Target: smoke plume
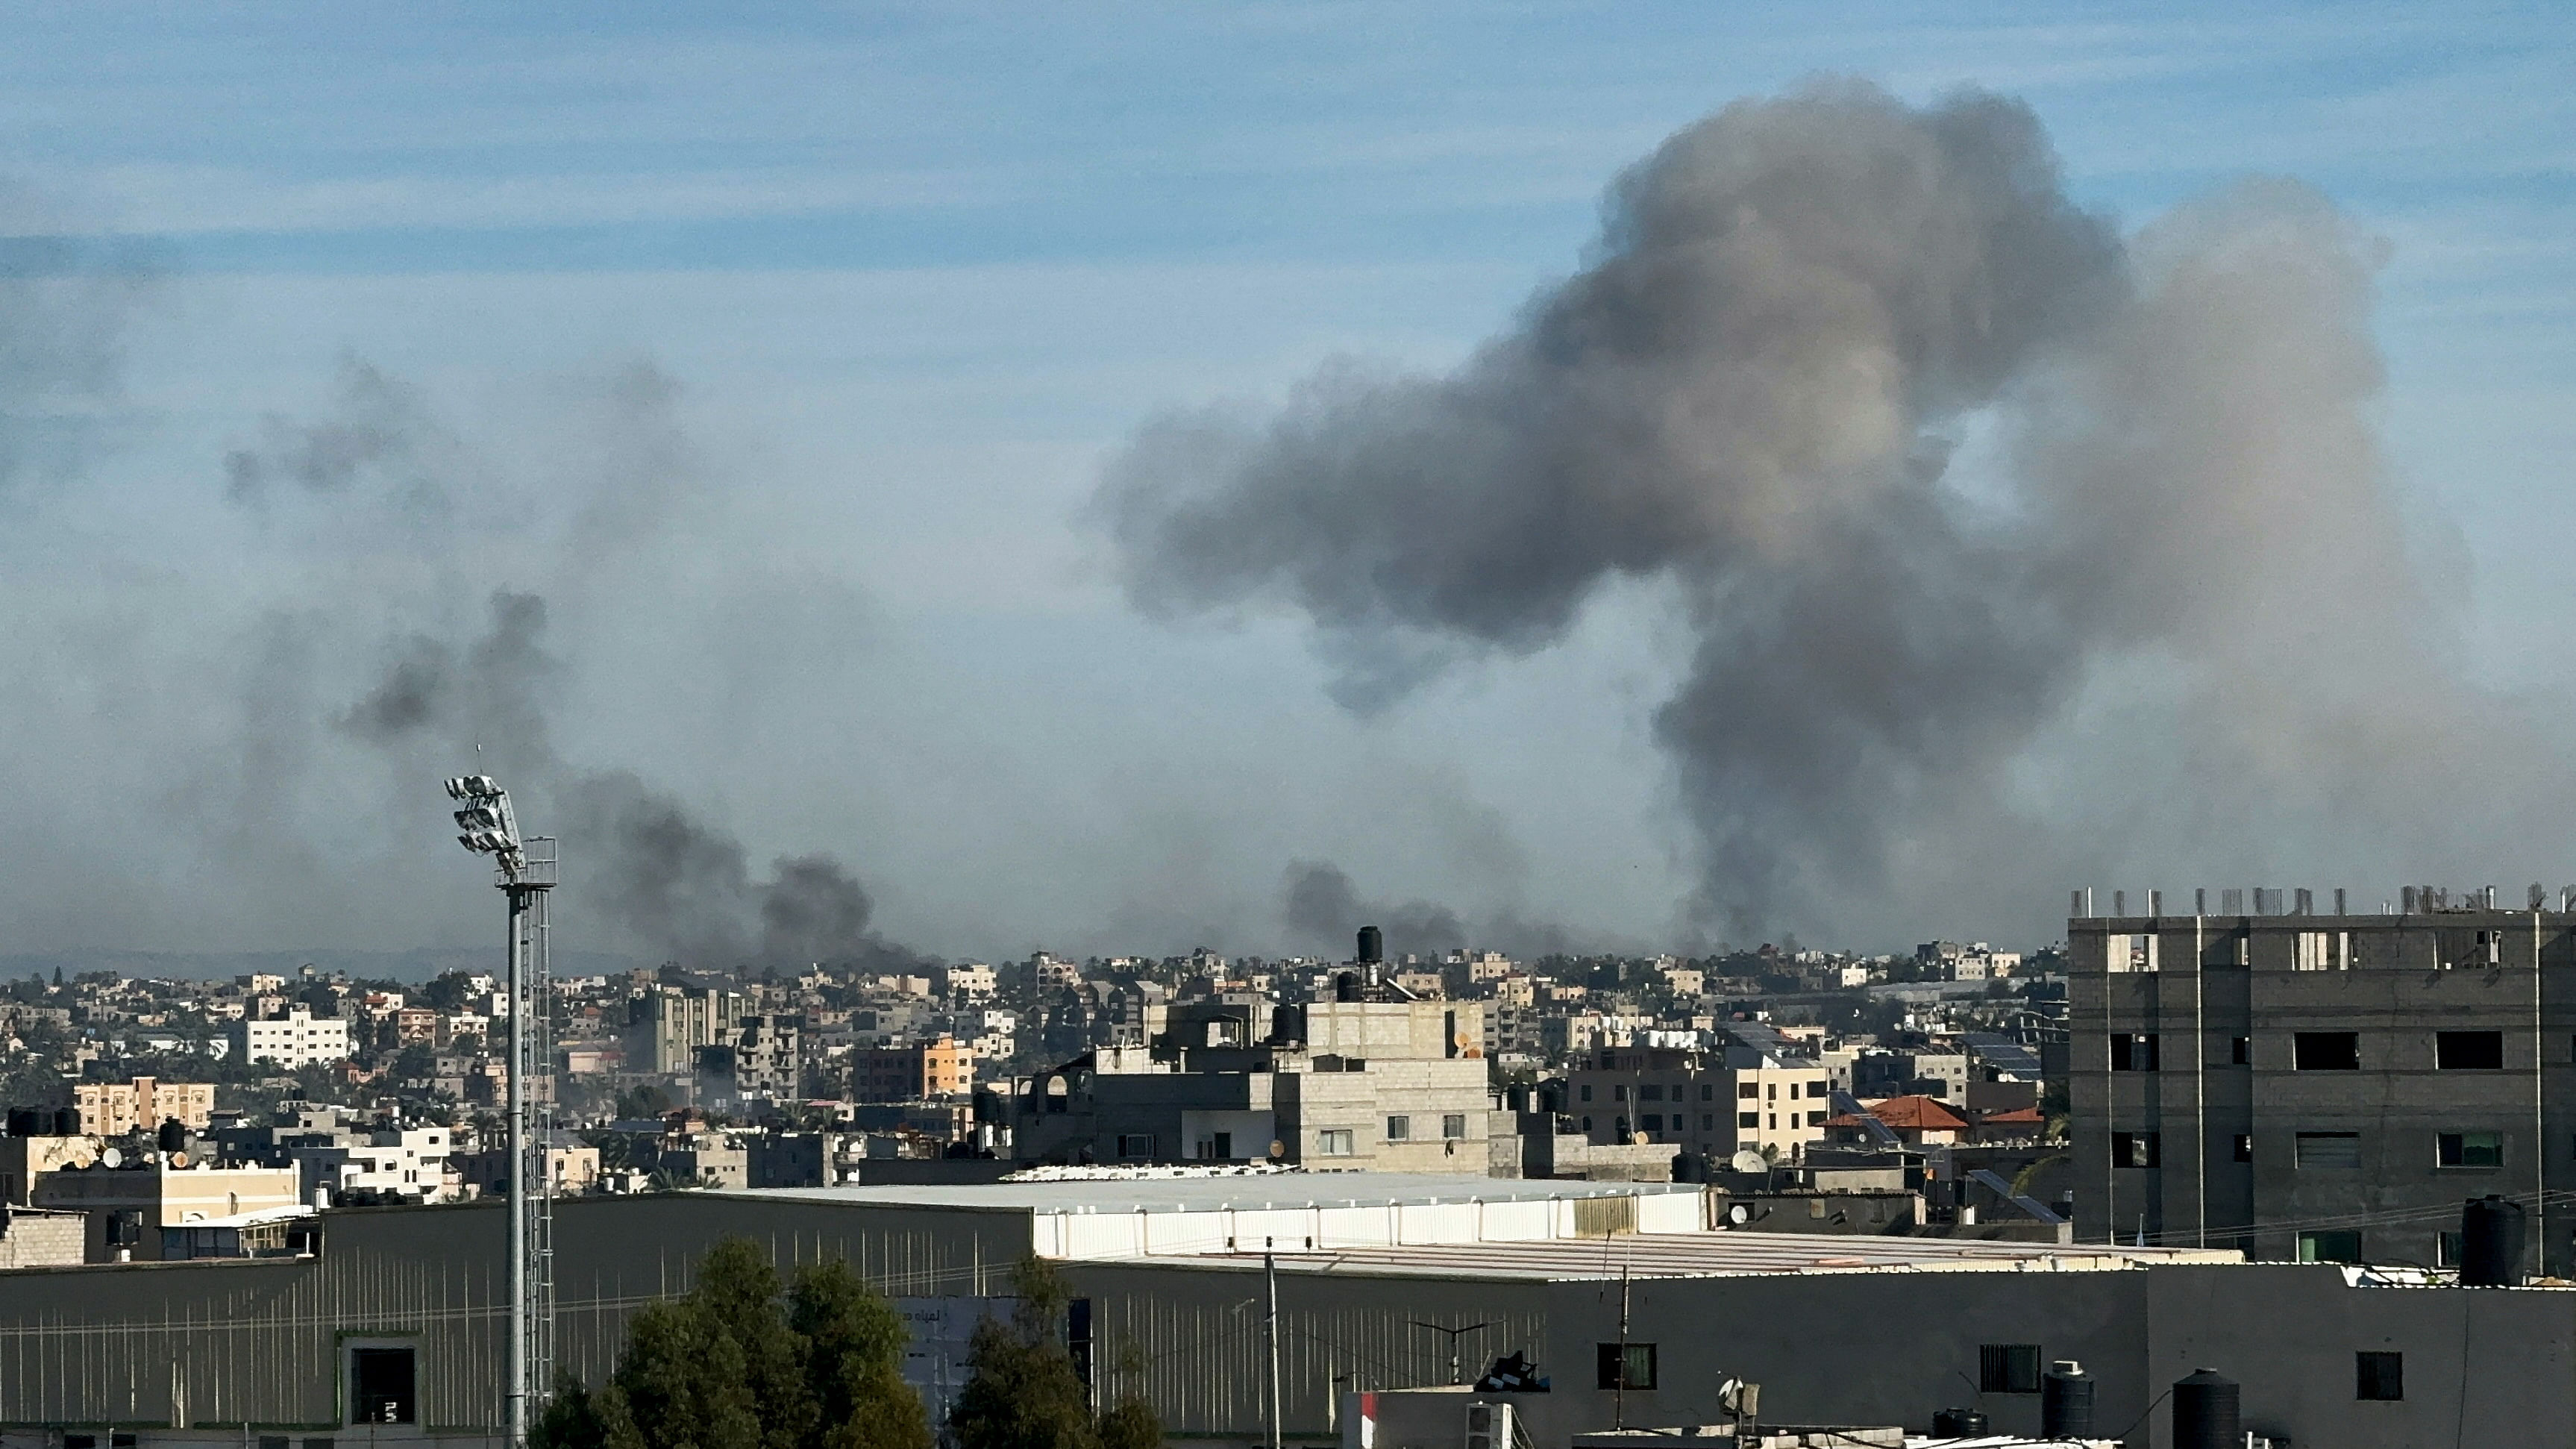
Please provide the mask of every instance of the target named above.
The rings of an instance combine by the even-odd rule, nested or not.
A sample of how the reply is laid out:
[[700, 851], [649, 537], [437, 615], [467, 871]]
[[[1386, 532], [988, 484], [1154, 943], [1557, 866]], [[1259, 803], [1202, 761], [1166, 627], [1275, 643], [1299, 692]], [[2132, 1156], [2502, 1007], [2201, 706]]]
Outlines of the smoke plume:
[[[2390, 772], [2410, 755], [2474, 745], [2534, 766], [2544, 796], [2561, 796], [2565, 777], [2444, 663], [2437, 619], [2414, 578], [2368, 418], [2380, 379], [2367, 316], [2376, 249], [2314, 193], [2290, 183], [2243, 184], [2128, 236], [2069, 197], [2042, 127], [2021, 104], [1973, 92], [1917, 108], [1855, 83], [1726, 107], [1673, 137], [1614, 183], [1588, 264], [1445, 376], [1328, 364], [1267, 418], [1221, 408], [1170, 415], [1142, 429], [1106, 472], [1098, 501], [1137, 606], [1170, 617], [1284, 604], [1311, 619], [1346, 705], [1383, 709], [1438, 669], [1557, 643], [1609, 582], [1646, 579], [1667, 589], [1695, 638], [1678, 690], [1652, 718], [1702, 846], [1702, 916], [1738, 931], [1852, 918], [1826, 899], [1907, 905], [1973, 880], [2018, 918], [2075, 870], [2130, 867], [2242, 810], [2264, 841], [2333, 841], [2360, 827], [2416, 849], [2452, 844]], [[1324, 882], [1313, 890], [1318, 921], [1342, 904]], [[2113, 697], [2123, 712], [2106, 727], [2085, 715]]]

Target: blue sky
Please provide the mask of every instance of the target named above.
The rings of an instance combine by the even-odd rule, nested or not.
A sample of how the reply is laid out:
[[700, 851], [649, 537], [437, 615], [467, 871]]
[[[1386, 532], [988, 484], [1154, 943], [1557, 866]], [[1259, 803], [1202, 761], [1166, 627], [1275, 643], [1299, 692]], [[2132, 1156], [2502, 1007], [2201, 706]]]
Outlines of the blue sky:
[[[759, 856], [828, 847], [851, 858], [881, 897], [886, 927], [935, 950], [1286, 948], [1273, 901], [1288, 860], [1336, 859], [1372, 894], [1564, 921], [1612, 940], [1667, 939], [1691, 849], [1643, 721], [1672, 678], [1672, 636], [1652, 597], [1608, 600], [1564, 646], [1454, 679], [1374, 721], [1339, 714], [1293, 621], [1164, 628], [1131, 615], [1081, 514], [1102, 458], [1139, 422], [1175, 404], [1267, 397], [1338, 352], [1444, 365], [1582, 259], [1604, 183], [1674, 129], [1726, 103], [1829, 73], [1866, 76], [1913, 100], [1971, 83], [2025, 98], [2049, 127], [2077, 195], [2131, 223], [2248, 172], [2303, 177], [2384, 238], [2385, 436], [2438, 590], [2457, 607], [2480, 679], [2552, 698], [2576, 672], [2560, 538], [2576, 528], [2565, 460], [2576, 455], [2576, 50], [2559, 7], [1374, 5], [0, 6], [0, 183], [17, 191], [7, 229], [133, 251], [161, 269], [79, 463], [8, 500], [16, 607], [50, 639], [93, 637], [139, 597], [100, 580], [140, 576], [183, 616], [239, 619], [231, 641], [352, 563], [327, 525], [244, 524], [221, 502], [219, 459], [271, 416], [315, 413], [352, 355], [409, 381], [478, 452], [543, 480], [562, 437], [545, 410], [594, 374], [648, 359], [674, 379], [711, 487], [662, 588], [566, 620], [580, 648], [565, 724], [592, 762], [676, 778]], [[144, 900], [118, 925], [1, 895], [0, 916], [43, 945], [346, 945], [449, 937], [457, 886], [387, 907], [382, 873], [448, 867], [389, 844], [375, 788], [341, 783], [299, 800], [344, 905], [278, 907], [155, 830], [150, 800], [107, 812], [74, 853], [146, 854]], [[1809, 933], [2040, 936], [2053, 900], [2020, 915], [1802, 925]], [[80, 752], [72, 777], [124, 778], [142, 755], [222, 753], [134, 726]], [[798, 649], [744, 663], [721, 620], [784, 617]], [[22, 731], [98, 739], [82, 713], [20, 705]], [[427, 625], [442, 605], [386, 602], [369, 637]]]

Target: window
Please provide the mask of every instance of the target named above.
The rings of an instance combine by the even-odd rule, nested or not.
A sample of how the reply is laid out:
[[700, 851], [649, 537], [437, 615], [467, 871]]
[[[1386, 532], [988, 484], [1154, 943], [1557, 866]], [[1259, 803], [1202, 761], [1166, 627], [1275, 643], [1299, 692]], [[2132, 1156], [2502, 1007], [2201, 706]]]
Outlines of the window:
[[1663, 1118], [1661, 1114], [1645, 1114], [1642, 1119], [1642, 1129], [1650, 1134], [1661, 1131], [1663, 1127]]
[[1651, 1390], [1656, 1387], [1657, 1347], [1654, 1343], [1602, 1343], [1597, 1345], [1597, 1388], [1604, 1389]]
[[1760, 1113], [1756, 1112], [1745, 1112], [1738, 1115], [1738, 1125], [1740, 1129], [1758, 1129]]
[[2294, 969], [2304, 971], [2341, 970], [2351, 967], [2350, 932], [2299, 932], [2295, 939]]
[[2111, 972], [2157, 972], [2157, 939], [2152, 935], [2142, 934], [2120, 935], [2106, 936], [2106, 969]]
[[2113, 1034], [2110, 1038], [2110, 1070], [2152, 1072], [2159, 1070], [2159, 1038], [2155, 1033], [2142, 1034]]
[[2111, 1137], [2112, 1159], [2114, 1167], [2155, 1168], [2160, 1166], [2160, 1147], [2158, 1133], [2112, 1133]]
[[2253, 1137], [2249, 1134], [2235, 1134], [2232, 1139], [2232, 1160], [2239, 1163], [2250, 1163], [2253, 1159]]
[[1776, 1114], [1769, 1114], [1768, 1125], [1769, 1129], [1776, 1130], [1778, 1126], [1778, 1118]]
[[2251, 1065], [2251, 1038], [2243, 1036], [2230, 1038], [2231, 1056], [2231, 1065]]
[[1979, 1348], [1979, 1393], [2037, 1394], [2040, 1390], [2040, 1346], [2026, 1344], [1985, 1344]]
[[1640, 1100], [1647, 1101], [1661, 1101], [1663, 1097], [1663, 1086], [1659, 1083], [1644, 1084], [1640, 1090]]
[[1778, 1097], [1778, 1084], [1774, 1083], [1768, 1085], [1767, 1092], [1767, 1099], [1776, 1101]]
[[2350, 1032], [2299, 1032], [2294, 1034], [2294, 1066], [2296, 1070], [2359, 1070], [2358, 1034]]
[[1395, 1115], [1385, 1118], [1385, 1140], [1392, 1142], [1404, 1141], [1410, 1139], [1410, 1118], [1405, 1115]]
[[1759, 1095], [1759, 1087], [1757, 1083], [1751, 1082], [1739, 1083], [1738, 1090], [1739, 1099], [1748, 1100], [1757, 1099]]
[[1349, 1129], [1328, 1129], [1317, 1132], [1317, 1155], [1328, 1157], [1344, 1157], [1354, 1155], [1354, 1133]]
[[1807, 1125], [1821, 1127], [1826, 1123], [1828, 1115], [1825, 1110], [1811, 1110], [1807, 1115]]
[[2386, 1351], [2363, 1351], [2356, 1353], [2356, 1399], [2372, 1401], [2403, 1401], [2403, 1353]]
[[1150, 1159], [1155, 1153], [1155, 1140], [1153, 1134], [1120, 1134], [1117, 1139], [1118, 1156], [1123, 1159]]
[[1614, 1085], [1612, 1097], [1613, 1101], [1627, 1101], [1627, 1089], [1625, 1085]]
[[2436, 1267], [2458, 1267], [2464, 1251], [2464, 1233], [2454, 1230], [2444, 1230], [2437, 1235]]
[[1704, 1102], [1712, 1101], [1714, 1097], [1713, 1085], [1704, 1083], [1700, 1087], [1700, 1100]]
[[2437, 1133], [2437, 1165], [2444, 1168], [2494, 1168], [2502, 1166], [2503, 1148], [2501, 1134], [2496, 1132]]
[[1579, 1099], [1588, 1102], [1593, 1099], [1593, 1086], [1587, 1082], [1579, 1087]]
[[2300, 1170], [2358, 1170], [2361, 1166], [2358, 1134], [2350, 1132], [2300, 1132], [2295, 1135], [2294, 1166]]
[[2362, 1261], [2359, 1232], [2350, 1230], [2302, 1232], [2298, 1237], [2297, 1255], [2300, 1262], [2323, 1262], [2356, 1263]]
[[1582, 1117], [1582, 1127], [1585, 1132], [1590, 1132], [1593, 1128], [1593, 1118], [1589, 1116]]
[[415, 1369], [414, 1349], [407, 1347], [358, 1347], [350, 1350], [350, 1423], [414, 1423]]
[[2436, 1034], [2436, 1067], [2441, 1070], [2494, 1070], [2503, 1068], [2503, 1034], [2499, 1031], [2443, 1031]]
[[1714, 1118], [1713, 1114], [1702, 1113], [1700, 1125], [1702, 1131], [1710, 1131], [1714, 1129]]
[[1442, 1121], [1442, 1135], [1444, 1139], [1455, 1140], [1464, 1139], [1467, 1135], [1467, 1117], [1463, 1114], [1444, 1114]]

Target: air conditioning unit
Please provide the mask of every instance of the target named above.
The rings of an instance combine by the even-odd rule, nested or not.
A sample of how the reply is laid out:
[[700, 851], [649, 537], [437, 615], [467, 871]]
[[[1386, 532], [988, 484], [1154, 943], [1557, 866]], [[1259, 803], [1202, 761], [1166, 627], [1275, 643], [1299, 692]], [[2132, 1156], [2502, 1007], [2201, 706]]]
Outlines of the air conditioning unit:
[[1467, 1406], [1464, 1449], [1513, 1449], [1513, 1407], [1507, 1403], [1472, 1403]]

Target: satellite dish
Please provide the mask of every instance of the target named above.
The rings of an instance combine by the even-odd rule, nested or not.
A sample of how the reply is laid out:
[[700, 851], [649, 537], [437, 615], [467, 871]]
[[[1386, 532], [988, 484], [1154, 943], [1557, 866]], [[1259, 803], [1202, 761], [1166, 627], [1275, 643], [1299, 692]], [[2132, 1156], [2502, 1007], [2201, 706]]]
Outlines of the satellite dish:
[[1736, 1153], [1730, 1160], [1730, 1170], [1740, 1173], [1763, 1173], [1769, 1170], [1771, 1163], [1757, 1151], [1747, 1149]]
[[103, 1150], [100, 1155], [99, 1160], [103, 1166], [112, 1169], [120, 1167], [124, 1160], [121, 1150], [111, 1147]]
[[1748, 1224], [1753, 1219], [1753, 1211], [1750, 1205], [1742, 1203], [1730, 1204], [1727, 1210], [1727, 1218], [1730, 1225], [1739, 1226]]
[[175, 1151], [169, 1154], [169, 1164], [175, 1168], [186, 1168], [189, 1163], [189, 1155], [183, 1151]]

